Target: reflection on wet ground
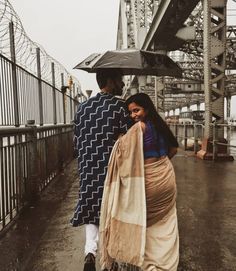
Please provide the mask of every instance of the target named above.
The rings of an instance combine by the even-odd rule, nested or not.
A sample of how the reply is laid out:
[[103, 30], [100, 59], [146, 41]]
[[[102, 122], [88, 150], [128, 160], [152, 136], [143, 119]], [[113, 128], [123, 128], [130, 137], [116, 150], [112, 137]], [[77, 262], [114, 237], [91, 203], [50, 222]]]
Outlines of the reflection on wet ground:
[[177, 176], [178, 192], [178, 212], [181, 247], [180, 270], [197, 270], [206, 271], [236, 270], [236, 237], [235, 233], [236, 219], [236, 208], [234, 207], [236, 202], [236, 184], [235, 180], [236, 172], [235, 162], [216, 162], [199, 160], [195, 158], [179, 159], [177, 157], [174, 162]]
[[[236, 200], [236, 162], [220, 162], [203, 161], [194, 157], [189, 153], [180, 152], [173, 160], [177, 178], [178, 196], [177, 202], [180, 238], [180, 262], [178, 271], [236, 271], [236, 210], [235, 206]], [[6, 271], [10, 270], [31, 271], [83, 271], [83, 261], [84, 229], [70, 227], [69, 221], [77, 200], [78, 188], [76, 161], [74, 161], [58, 179], [52, 183], [44, 193], [41, 200], [36, 206], [32, 206], [21, 214], [16, 224], [0, 239], [0, 271]]]

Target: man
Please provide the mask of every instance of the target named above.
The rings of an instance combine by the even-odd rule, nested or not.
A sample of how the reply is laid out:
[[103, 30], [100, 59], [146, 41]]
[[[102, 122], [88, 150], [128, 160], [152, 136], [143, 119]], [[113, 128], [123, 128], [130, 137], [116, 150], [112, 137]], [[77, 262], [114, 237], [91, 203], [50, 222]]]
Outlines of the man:
[[72, 222], [72, 226], [79, 226], [85, 224], [86, 237], [85, 250], [85, 255], [84, 271], [95, 271], [95, 261], [98, 245], [98, 229], [101, 204], [104, 184], [109, 157], [113, 146], [119, 135], [126, 133], [131, 124], [129, 116], [125, 108], [124, 102], [115, 95], [122, 95], [122, 89], [124, 85], [121, 73], [117, 70], [102, 70], [96, 73], [97, 82], [101, 90], [101, 92], [80, 105], [75, 117], [75, 139], [78, 152], [78, 164], [80, 183], [79, 199]]

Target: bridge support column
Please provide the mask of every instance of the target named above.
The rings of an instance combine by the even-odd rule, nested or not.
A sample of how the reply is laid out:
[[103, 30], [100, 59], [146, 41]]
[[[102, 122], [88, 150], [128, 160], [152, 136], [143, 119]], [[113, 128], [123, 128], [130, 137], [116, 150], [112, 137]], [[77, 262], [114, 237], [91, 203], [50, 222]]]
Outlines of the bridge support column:
[[165, 110], [164, 105], [164, 87], [165, 87], [163, 82], [163, 78], [159, 78], [159, 80], [156, 76], [155, 79], [155, 105], [159, 113], [160, 113], [160, 112], [164, 114]]
[[[210, 160], [212, 159], [217, 160], [231, 160], [234, 158], [227, 154], [227, 146], [218, 145], [218, 148], [213, 147], [213, 137], [214, 139], [214, 146], [218, 143], [228, 143], [224, 138], [224, 127], [219, 125], [224, 123], [224, 102], [225, 80], [226, 54], [226, 4], [227, 0], [203, 0], [204, 24], [204, 32], [203, 36], [204, 52], [204, 80], [205, 102], [205, 126], [204, 139], [202, 144], [202, 148], [197, 154], [199, 158]], [[215, 123], [216, 130], [216, 134], [213, 135], [213, 123]], [[213, 154], [213, 149], [218, 151]]]

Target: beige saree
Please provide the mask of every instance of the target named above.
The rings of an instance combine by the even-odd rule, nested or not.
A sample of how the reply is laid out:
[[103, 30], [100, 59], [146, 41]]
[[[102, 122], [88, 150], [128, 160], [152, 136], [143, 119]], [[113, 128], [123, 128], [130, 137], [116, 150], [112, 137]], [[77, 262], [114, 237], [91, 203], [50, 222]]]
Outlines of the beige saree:
[[[101, 255], [100, 259], [101, 269], [110, 268], [113, 260], [124, 262], [137, 266], [142, 267], [144, 271], [159, 270], [175, 271], [174, 267], [178, 261], [178, 235], [177, 220], [175, 206], [175, 199], [176, 191], [174, 171], [171, 163], [167, 157], [155, 163], [144, 166], [143, 149], [143, 135], [140, 123], [136, 123], [126, 134], [118, 140], [113, 148], [108, 166], [108, 170], [104, 186], [99, 229], [100, 233], [100, 251]], [[166, 233], [175, 227], [175, 232], [169, 232], [172, 240], [167, 242], [168, 246], [161, 237], [159, 241], [157, 234], [161, 225], [163, 235], [166, 228]], [[171, 255], [177, 255], [172, 263]], [[173, 269], [160, 269], [167, 267]], [[167, 230], [165, 224], [169, 225]], [[166, 265], [166, 258], [169, 263]]]

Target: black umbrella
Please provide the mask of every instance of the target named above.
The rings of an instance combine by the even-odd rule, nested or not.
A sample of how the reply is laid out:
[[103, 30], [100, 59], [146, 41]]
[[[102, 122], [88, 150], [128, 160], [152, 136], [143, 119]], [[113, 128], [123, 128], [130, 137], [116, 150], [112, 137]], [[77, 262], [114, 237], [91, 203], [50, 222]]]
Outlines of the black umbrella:
[[102, 69], [120, 69], [123, 75], [146, 75], [165, 76], [182, 77], [182, 71], [180, 67], [171, 59], [166, 55], [150, 51], [139, 50], [135, 49], [128, 49], [122, 50], [108, 51], [104, 53], [100, 54], [93, 54], [88, 57], [82, 62], [75, 66], [75, 69], [79, 69], [84, 70], [90, 73], [94, 73]]

